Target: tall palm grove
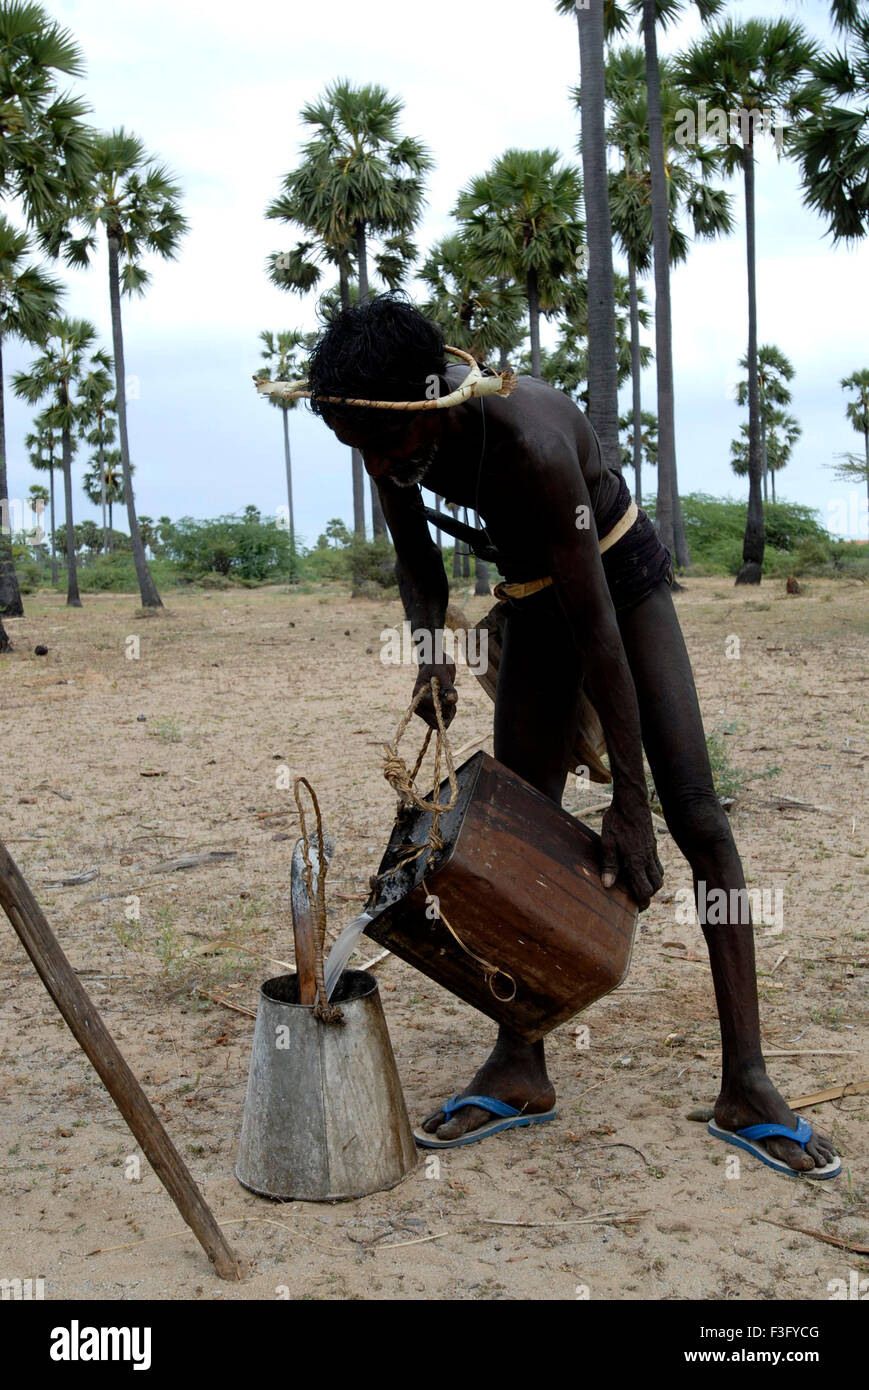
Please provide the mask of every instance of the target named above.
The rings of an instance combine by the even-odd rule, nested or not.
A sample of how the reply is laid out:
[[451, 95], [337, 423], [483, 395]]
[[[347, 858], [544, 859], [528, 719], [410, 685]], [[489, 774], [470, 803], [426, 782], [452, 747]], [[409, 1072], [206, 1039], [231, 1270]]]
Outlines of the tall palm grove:
[[[745, 351], [725, 369], [739, 374], [730, 457], [735, 478], [746, 479], [738, 585], [761, 583], [770, 518], [801, 429], [792, 349], [760, 315], [757, 280], [764, 147], [793, 165], [804, 202], [833, 248], [858, 244], [869, 231], [869, 8], [865, 0], [830, 0], [828, 46], [811, 37], [794, 11], [760, 20], [721, 0], [553, 0], [577, 55], [560, 147], [507, 147], [456, 190], [445, 235], [422, 246], [421, 229], [435, 156], [430, 132], [408, 130], [403, 99], [378, 83], [335, 76], [300, 110], [297, 154], [273, 188], [263, 190], [263, 213], [276, 236], [263, 273], [277, 290], [275, 320], [250, 344], [251, 370], [284, 382], [304, 376], [315, 320], [381, 292], [403, 292], [442, 326], [448, 341], [498, 368], [508, 364], [565, 391], [589, 413], [609, 467], [628, 470], [636, 501], [647, 506], [682, 575], [691, 571], [693, 543], [680, 478], [676, 433], [685, 392], [674, 366], [671, 276], [700, 239], [741, 236], [742, 279], [731, 288]], [[128, 414], [128, 364], [137, 348], [125, 335], [125, 303], [149, 290], [148, 258], [178, 258], [189, 229], [181, 183], [146, 138], [118, 121], [107, 131], [94, 128], [88, 101], [67, 89], [86, 75], [80, 44], [42, 5], [3, 0], [0, 17], [0, 652], [10, 645], [3, 621], [23, 615], [24, 569], [80, 607], [89, 568], [127, 555], [144, 610], [161, 610], [156, 561], [179, 559], [192, 531], [137, 514], [136, 489], [150, 474]], [[389, 543], [376, 489], [352, 450], [346, 466], [347, 519], [330, 521], [313, 550], [353, 552], [348, 576], [358, 590], [370, 559], [389, 570]], [[294, 446], [294, 402], [274, 399], [274, 473], [287, 498], [286, 532], [260, 576], [297, 583], [312, 553], [296, 526], [296, 489], [313, 495], [317, 482]], [[29, 493], [42, 527], [16, 527], [7, 478], [6, 402], [9, 389], [34, 412], [20, 442], [43, 479]], [[869, 367], [855, 361], [849, 375], [828, 384], [844, 393], [841, 410], [861, 440], [856, 452], [821, 462], [869, 493]], [[108, 268], [103, 328], [66, 311], [64, 268], [89, 269], [98, 251]], [[238, 562], [239, 545], [223, 537], [198, 564], [226, 573]], [[696, 38], [681, 51], [662, 41], [672, 24], [694, 10]], [[3, 349], [11, 339], [30, 349], [30, 365], [4, 379]], [[470, 576], [470, 556], [457, 539], [451, 557], [456, 578]], [[489, 592], [490, 573], [477, 561], [477, 592]], [[303, 300], [305, 323], [280, 309]], [[76, 516], [85, 503], [97, 509], [100, 524]], [[258, 526], [258, 509], [249, 507], [238, 525]], [[122, 510], [127, 530], [113, 529]]]

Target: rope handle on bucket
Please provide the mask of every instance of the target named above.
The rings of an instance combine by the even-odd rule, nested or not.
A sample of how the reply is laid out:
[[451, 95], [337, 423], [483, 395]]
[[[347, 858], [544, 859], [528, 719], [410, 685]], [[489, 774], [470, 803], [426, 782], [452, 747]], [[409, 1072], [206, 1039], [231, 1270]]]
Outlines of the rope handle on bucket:
[[[431, 867], [434, 857], [444, 846], [439, 827], [440, 817], [454, 808], [458, 795], [453, 759], [444, 721], [439, 695], [440, 683], [437, 677], [432, 677], [415, 694], [399, 724], [393, 744], [385, 744], [386, 752], [382, 774], [399, 796], [399, 812], [412, 805], [424, 813], [431, 813], [432, 820], [427, 841], [401, 860], [401, 868], [429, 848], [427, 867]], [[431, 693], [437, 724], [437, 736], [435, 745], [434, 786], [431, 800], [423, 799], [416, 786], [416, 779], [430, 743], [433, 729], [429, 726], [412, 773], [398, 752], [398, 746], [419, 704], [427, 692]], [[450, 794], [447, 802], [438, 802], [442, 764], [446, 766]]]
[[[440, 682], [434, 677], [416, 693], [400, 723], [393, 744], [386, 744], [383, 775], [399, 796], [399, 812], [410, 805], [432, 816], [427, 842], [413, 848], [382, 875], [372, 876], [371, 885], [373, 890], [379, 881], [403, 868], [428, 849], [427, 868], [431, 868], [435, 854], [445, 847], [439, 828], [440, 817], [454, 808], [459, 797], [452, 754], [444, 722], [439, 695]], [[433, 729], [429, 727], [412, 772], [398, 753], [398, 746], [422, 698], [430, 689], [437, 722], [437, 737], [435, 747], [434, 783], [431, 801], [421, 797], [416, 786], [416, 779], [429, 746]], [[437, 916], [464, 952], [484, 968], [486, 982], [493, 996], [501, 1003], [511, 1002], [516, 997], [517, 983], [508, 972], [470, 951], [437, 905]], [[442, 760], [446, 767], [450, 794], [447, 802], [438, 802]], [[498, 995], [494, 987], [494, 980], [499, 974], [511, 983], [512, 992], [507, 996]], [[422, 885], [427, 897], [431, 897], [423, 875]]]
[[[343, 1012], [340, 1007], [328, 1002], [324, 976], [324, 947], [326, 931], [326, 914], [325, 881], [327, 871], [321, 814], [317, 797], [312, 786], [304, 776], [298, 776], [294, 784], [294, 795], [299, 814], [304, 861], [303, 876], [314, 923], [314, 961], [317, 998], [313, 1008], [314, 1016], [324, 1022], [337, 1022], [343, 1020]], [[315, 812], [318, 859], [316, 894], [313, 885], [313, 868], [311, 860], [310, 845], [300, 791], [301, 787], [307, 788]]]

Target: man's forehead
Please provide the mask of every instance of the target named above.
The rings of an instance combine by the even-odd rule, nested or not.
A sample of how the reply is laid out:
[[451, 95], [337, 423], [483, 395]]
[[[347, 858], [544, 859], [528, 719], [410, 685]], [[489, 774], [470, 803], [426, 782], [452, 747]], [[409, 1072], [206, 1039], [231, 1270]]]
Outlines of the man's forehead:
[[342, 442], [351, 443], [360, 447], [373, 449], [388, 442], [396, 441], [404, 437], [414, 426], [416, 422], [403, 413], [395, 412], [391, 417], [368, 420], [356, 417], [349, 419], [335, 418], [329, 422], [333, 431]]

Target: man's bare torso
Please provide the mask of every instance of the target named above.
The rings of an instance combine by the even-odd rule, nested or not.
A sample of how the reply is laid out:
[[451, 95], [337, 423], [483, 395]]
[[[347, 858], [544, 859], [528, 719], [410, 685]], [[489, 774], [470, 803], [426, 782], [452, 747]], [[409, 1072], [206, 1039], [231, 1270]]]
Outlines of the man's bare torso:
[[[444, 412], [443, 435], [422, 485], [469, 512], [477, 511], [502, 559], [508, 579], [514, 571], [545, 573], [545, 539], [535, 521], [533, 501], [536, 492], [545, 488], [549, 505], [563, 480], [566, 507], [575, 493], [577, 468], [581, 471], [596, 516], [610, 506], [618, 488], [618, 476], [601, 467], [594, 435], [587, 418], [566, 395], [533, 378], [521, 376], [511, 396], [473, 400]], [[402, 489], [411, 508], [422, 505], [417, 488]], [[448, 377], [451, 387], [458, 384], [463, 372], [450, 370]], [[544, 478], [540, 466], [541, 453], [548, 459]]]

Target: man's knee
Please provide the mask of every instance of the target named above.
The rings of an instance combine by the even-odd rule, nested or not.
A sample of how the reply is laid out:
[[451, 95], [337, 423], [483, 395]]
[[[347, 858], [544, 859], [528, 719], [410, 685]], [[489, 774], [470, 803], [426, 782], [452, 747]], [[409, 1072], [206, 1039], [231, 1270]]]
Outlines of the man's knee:
[[676, 843], [689, 860], [699, 857], [716, 861], [729, 856], [735, 849], [730, 823], [717, 795], [712, 788], [684, 787], [671, 794], [663, 807], [665, 820]]

